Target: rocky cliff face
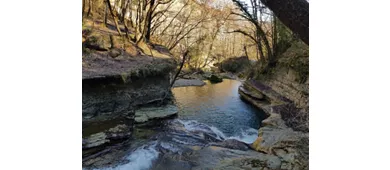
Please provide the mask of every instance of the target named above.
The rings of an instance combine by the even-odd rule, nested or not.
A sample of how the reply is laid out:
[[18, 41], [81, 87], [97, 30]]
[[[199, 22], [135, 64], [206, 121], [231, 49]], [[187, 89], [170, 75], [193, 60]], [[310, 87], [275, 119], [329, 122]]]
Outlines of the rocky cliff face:
[[309, 102], [309, 69], [308, 46], [302, 43], [296, 43], [284, 53], [280, 56], [275, 65], [275, 66], [266, 72], [257, 76], [255, 79], [259, 81], [265, 85], [270, 87], [276, 92], [290, 100], [295, 104], [295, 106], [308, 112]]
[[106, 116], [113, 117], [120, 114], [125, 114], [137, 106], [152, 103], [164, 103], [164, 101], [169, 100], [171, 96], [168, 72], [167, 74], [159, 76], [150, 76], [140, 79], [135, 79], [130, 82], [120, 82], [123, 80], [111, 80], [107, 83], [103, 82], [107, 79], [89, 79], [83, 80], [83, 121], [88, 121], [97, 120]]
[[[143, 61], [134, 61], [126, 67], [120, 67], [122, 64], [110, 64], [110, 61], [114, 61], [118, 59], [115, 59], [102, 56], [100, 61], [98, 57], [91, 61], [85, 60], [91, 67], [83, 67], [82, 114], [83, 126], [83, 154], [84, 162], [88, 162], [89, 159], [100, 156], [107, 148], [111, 148], [116, 145], [131, 138], [133, 126], [137, 123], [134, 119], [137, 108], [143, 106], [164, 105], [171, 103], [172, 95], [170, 89], [170, 71], [174, 69], [174, 63], [166, 59], [162, 60], [156, 59], [150, 60], [150, 63]], [[106, 64], [98, 65], [93, 61], [98, 61]], [[138, 62], [135, 66], [134, 67], [134, 62]], [[160, 116], [154, 115], [157, 119]], [[146, 60], [144, 58], [137, 60]]]
[[[113, 157], [117, 157], [121, 152], [113, 152], [120, 150], [129, 143], [127, 139], [131, 139], [134, 125], [140, 123], [135, 120], [135, 115], [138, 109], [142, 107], [159, 106], [164, 106], [171, 103], [172, 95], [170, 89], [170, 72], [176, 68], [176, 64], [168, 50], [160, 46], [151, 44], [143, 44], [144, 48], [151, 49], [148, 51], [153, 51], [153, 55], [145, 53], [141, 47], [131, 43], [121, 44], [120, 37], [111, 30], [97, 27], [98, 28], [83, 30], [82, 87], [82, 97], [83, 144], [83, 165], [89, 164], [104, 163], [103, 159], [97, 162], [95, 158], [103, 158], [108, 152], [113, 153]], [[170, 117], [178, 113], [174, 108], [168, 111], [163, 116], [156, 112], [152, 114], [151, 120]], [[109, 39], [118, 42], [113, 44], [109, 45]], [[169, 108], [176, 107], [172, 104]]]
[[281, 56], [273, 67], [260, 74], [254, 73], [252, 79], [246, 81], [239, 89], [239, 93], [243, 99], [251, 103], [268, 114], [268, 118], [262, 121], [263, 126], [259, 130], [257, 140], [250, 146], [257, 151], [276, 156], [282, 161], [281, 169], [308, 169], [308, 130], [309, 93], [308, 72], [308, 47], [302, 43], [294, 45]]

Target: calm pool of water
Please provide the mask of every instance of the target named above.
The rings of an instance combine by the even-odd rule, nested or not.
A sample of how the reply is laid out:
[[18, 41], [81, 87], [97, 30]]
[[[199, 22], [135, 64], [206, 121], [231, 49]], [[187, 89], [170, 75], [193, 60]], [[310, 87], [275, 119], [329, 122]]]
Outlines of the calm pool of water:
[[201, 123], [204, 123], [208, 125], [214, 126], [227, 135], [234, 135], [250, 128], [257, 129], [260, 127], [261, 122], [265, 117], [265, 113], [240, 99], [240, 95], [238, 93], [238, 88], [241, 84], [240, 81], [225, 79], [222, 83], [212, 84], [207, 81], [207, 84], [201, 87], [180, 87], [172, 89], [172, 91], [175, 97], [177, 106], [179, 107], [179, 119], [186, 120], [195, 120]]

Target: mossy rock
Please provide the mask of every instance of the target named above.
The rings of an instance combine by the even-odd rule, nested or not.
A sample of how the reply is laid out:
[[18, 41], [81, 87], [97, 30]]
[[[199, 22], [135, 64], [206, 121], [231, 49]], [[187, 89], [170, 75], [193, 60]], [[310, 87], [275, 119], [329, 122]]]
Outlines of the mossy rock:
[[99, 36], [94, 35], [87, 37], [85, 41], [85, 47], [96, 50], [103, 51], [109, 51], [107, 50], [111, 47], [110, 46], [109, 42], [102, 37], [104, 36]]
[[116, 48], [112, 48], [111, 50], [110, 48], [109, 55], [113, 58], [115, 58], [122, 54], [122, 51], [120, 49]]

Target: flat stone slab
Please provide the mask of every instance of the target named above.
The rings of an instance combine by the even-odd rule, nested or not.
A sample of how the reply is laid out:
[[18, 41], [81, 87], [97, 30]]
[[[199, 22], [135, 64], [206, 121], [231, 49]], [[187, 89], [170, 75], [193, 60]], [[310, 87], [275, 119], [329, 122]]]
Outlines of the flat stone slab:
[[193, 86], [202, 86], [206, 84], [204, 81], [197, 79], [177, 79], [174, 84], [173, 87], [178, 87]]
[[173, 105], [165, 105], [167, 106], [157, 107], [147, 107], [141, 108], [135, 111], [135, 119], [134, 119], [136, 123], [143, 123], [153, 119], [162, 119], [170, 117], [177, 114], [178, 113], [178, 109], [177, 106]]

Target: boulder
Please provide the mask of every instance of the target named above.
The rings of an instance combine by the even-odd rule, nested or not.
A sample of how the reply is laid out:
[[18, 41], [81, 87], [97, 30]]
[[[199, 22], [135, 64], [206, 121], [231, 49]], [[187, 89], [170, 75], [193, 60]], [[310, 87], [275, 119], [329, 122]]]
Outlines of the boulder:
[[251, 144], [251, 148], [257, 151], [271, 155], [275, 155], [283, 162], [281, 166], [282, 169], [308, 169], [308, 149], [308, 134], [302, 132], [296, 131], [288, 127], [282, 119], [281, 114], [271, 113], [269, 117], [261, 122], [263, 127], [259, 128], [258, 137], [255, 142]]
[[120, 54], [121, 56], [122, 51], [120, 49], [116, 48], [112, 48], [111, 50], [110, 48], [109, 55], [113, 58], [115, 58], [119, 56]]
[[229, 72], [236, 73], [243, 71], [244, 69], [250, 65], [250, 61], [248, 57], [246, 56], [240, 56], [242, 57], [237, 57], [229, 58], [219, 63], [215, 64], [215, 65], [219, 67], [221, 71], [225, 72]]
[[214, 74], [213, 74], [207, 79], [212, 83], [219, 83], [223, 81], [223, 79]]
[[103, 39], [103, 36], [92, 35], [92, 36], [87, 37], [84, 43], [84, 46], [87, 48], [96, 50], [101, 51], [108, 51], [108, 50], [110, 47], [110, 45], [104, 37]]

